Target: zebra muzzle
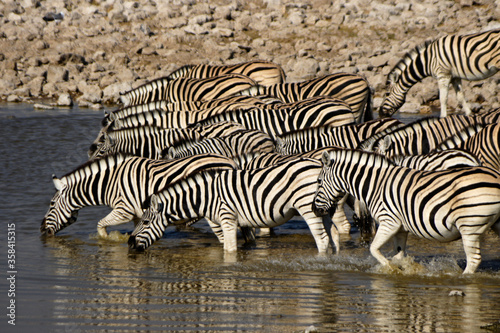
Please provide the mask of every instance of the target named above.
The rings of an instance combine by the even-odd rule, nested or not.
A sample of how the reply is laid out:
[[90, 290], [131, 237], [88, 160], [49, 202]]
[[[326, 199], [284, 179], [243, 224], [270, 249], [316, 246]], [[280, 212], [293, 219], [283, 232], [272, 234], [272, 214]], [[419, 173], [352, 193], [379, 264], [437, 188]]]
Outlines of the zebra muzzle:
[[135, 235], [131, 235], [128, 240], [128, 245], [130, 250], [131, 249], [140, 252], [144, 251], [145, 250], [145, 246], [142, 244], [137, 244]]

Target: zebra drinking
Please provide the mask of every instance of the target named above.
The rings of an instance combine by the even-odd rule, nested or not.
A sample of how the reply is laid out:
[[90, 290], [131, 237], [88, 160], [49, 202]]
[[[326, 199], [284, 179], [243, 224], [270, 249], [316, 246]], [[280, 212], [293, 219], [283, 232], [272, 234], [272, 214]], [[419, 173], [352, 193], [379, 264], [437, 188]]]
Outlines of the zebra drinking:
[[380, 251], [381, 247], [393, 238], [396, 257], [404, 256], [408, 231], [419, 237], [442, 242], [448, 242], [462, 238], [467, 260], [467, 264], [464, 273], [474, 273], [481, 262], [480, 243], [481, 236], [492, 227], [500, 235], [500, 193], [500, 173], [486, 167], [476, 167], [453, 169], [442, 171], [422, 171], [396, 166], [383, 156], [356, 150], [339, 149], [324, 154], [322, 160], [324, 165], [318, 180], [319, 186], [313, 202], [313, 209], [319, 216], [328, 213], [345, 193], [349, 193], [366, 204], [373, 217], [378, 223], [378, 229], [370, 247], [371, 254], [383, 265], [389, 265], [389, 261]]
[[169, 184], [199, 170], [235, 168], [236, 166], [232, 160], [216, 155], [198, 155], [172, 161], [153, 160], [144, 158], [127, 156], [119, 154], [106, 156], [99, 159], [91, 160], [69, 173], [60, 178], [53, 177], [56, 192], [51, 201], [50, 206], [42, 222], [40, 229], [42, 233], [52, 235], [76, 221], [78, 210], [87, 206], [107, 205], [113, 210], [105, 217], [98, 222], [97, 228], [99, 236], [107, 237], [106, 227], [129, 222], [142, 216], [142, 203], [152, 194], [162, 189]]
[[482, 80], [494, 75], [500, 68], [500, 29], [465, 35], [447, 35], [432, 41], [427, 41], [408, 52], [396, 65], [388, 75], [387, 84], [387, 93], [379, 112], [380, 116], [390, 116], [394, 113], [404, 104], [407, 92], [415, 84], [425, 78], [431, 76], [438, 81], [440, 102], [441, 106], [440, 117], [446, 117], [448, 93], [450, 82], [456, 92], [458, 102], [461, 103], [466, 115], [470, 114], [471, 110], [465, 99], [462, 89], [461, 80]]
[[150, 205], [145, 211], [142, 218], [129, 239], [130, 248], [144, 250], [163, 235], [165, 229], [168, 225], [205, 217], [224, 246], [224, 250], [233, 252], [237, 250], [236, 237], [237, 227], [269, 228], [283, 224], [296, 215], [302, 216], [308, 225], [315, 240], [319, 252], [324, 253], [332, 242], [338, 252], [339, 246], [339, 234], [329, 218], [322, 218], [315, 215], [311, 208], [311, 203], [317, 188], [317, 179], [321, 169], [321, 162], [310, 159], [297, 159], [286, 163], [255, 170], [227, 170], [203, 172], [195, 174], [151, 196]]

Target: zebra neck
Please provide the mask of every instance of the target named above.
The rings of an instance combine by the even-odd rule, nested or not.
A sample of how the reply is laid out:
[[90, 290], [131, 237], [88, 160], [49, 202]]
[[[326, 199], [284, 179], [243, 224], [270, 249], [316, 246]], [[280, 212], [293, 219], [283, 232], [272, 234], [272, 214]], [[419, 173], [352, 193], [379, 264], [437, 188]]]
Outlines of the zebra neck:
[[387, 181], [388, 174], [394, 166], [386, 159], [380, 155], [358, 151], [340, 151], [335, 153], [341, 157], [337, 159], [333, 167], [334, 175], [338, 182], [341, 191], [348, 193], [352, 195], [359, 200], [364, 202], [368, 205], [377, 197]]
[[425, 78], [431, 75], [429, 68], [429, 56], [427, 55], [428, 49], [428, 43], [424, 43], [409, 52], [402, 58], [389, 75], [389, 80], [391, 80], [395, 86], [395, 89], [401, 94], [406, 94], [411, 87]]
[[180, 221], [205, 217], [210, 218], [217, 210], [216, 204], [218, 196], [215, 192], [216, 181], [217, 175], [216, 171], [204, 171], [191, 176], [171, 186], [164, 191], [162, 200], [165, 206], [165, 215], [169, 215], [171, 218], [175, 216]]

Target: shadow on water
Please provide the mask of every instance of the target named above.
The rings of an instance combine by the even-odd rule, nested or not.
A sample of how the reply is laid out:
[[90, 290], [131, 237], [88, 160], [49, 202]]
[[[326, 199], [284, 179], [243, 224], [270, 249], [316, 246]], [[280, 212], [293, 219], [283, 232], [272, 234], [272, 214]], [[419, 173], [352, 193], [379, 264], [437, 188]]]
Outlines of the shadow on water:
[[[95, 237], [97, 221], [110, 211], [105, 207], [91, 207], [82, 209], [77, 222], [53, 237], [40, 237], [39, 226], [54, 190], [50, 174], [62, 175], [86, 160], [86, 150], [97, 134], [102, 113], [88, 110], [38, 111], [7, 106], [0, 110], [1, 135], [0, 150], [9, 159], [3, 159], [0, 170], [1, 212], [5, 224], [16, 223], [16, 327], [9, 326], [4, 318], [0, 324], [1, 331], [46, 332], [204, 331], [302, 332], [315, 329], [319, 332], [476, 332], [500, 319], [500, 275], [499, 238], [489, 232], [483, 242], [483, 262], [475, 276], [461, 276], [465, 261], [461, 242], [440, 244], [409, 237], [408, 254], [412, 256], [394, 264], [397, 269], [391, 270], [381, 268], [355, 233], [342, 239], [341, 255], [318, 256], [313, 239], [305, 223], [297, 220], [277, 228], [275, 236], [257, 238], [256, 245], [244, 246], [240, 240], [238, 253], [226, 255], [205, 221], [186, 228], [168, 228], [163, 238], [143, 253], [130, 253], [124, 236], [115, 237], [115, 241], [105, 241]], [[132, 223], [113, 228], [114, 235], [131, 233]], [[0, 284], [3, 304], [7, 304], [6, 293], [9, 287], [2, 278]], [[5, 241], [1, 244], [1, 253], [8, 253]], [[451, 292], [462, 296], [449, 296]]]

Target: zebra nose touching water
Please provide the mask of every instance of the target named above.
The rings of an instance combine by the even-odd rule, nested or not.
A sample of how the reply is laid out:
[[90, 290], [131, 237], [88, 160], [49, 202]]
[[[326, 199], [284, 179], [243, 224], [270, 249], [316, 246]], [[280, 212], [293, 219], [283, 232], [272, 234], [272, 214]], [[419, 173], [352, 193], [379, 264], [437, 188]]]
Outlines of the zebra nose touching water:
[[393, 238], [396, 258], [402, 257], [405, 253], [408, 231], [419, 237], [442, 242], [448, 242], [462, 238], [467, 261], [466, 267], [463, 273], [474, 273], [481, 262], [480, 241], [483, 234], [491, 228], [500, 236], [500, 173], [492, 169], [483, 167], [468, 167], [439, 171], [422, 171], [396, 166], [383, 156], [356, 150], [339, 149], [324, 153], [322, 157], [323, 167], [318, 179], [319, 185], [312, 206], [317, 215], [322, 215], [330, 210], [344, 193], [348, 193], [365, 203], [371, 214], [379, 226], [371, 245], [370, 252], [382, 265], [389, 265], [389, 261], [380, 251], [382, 246]]

